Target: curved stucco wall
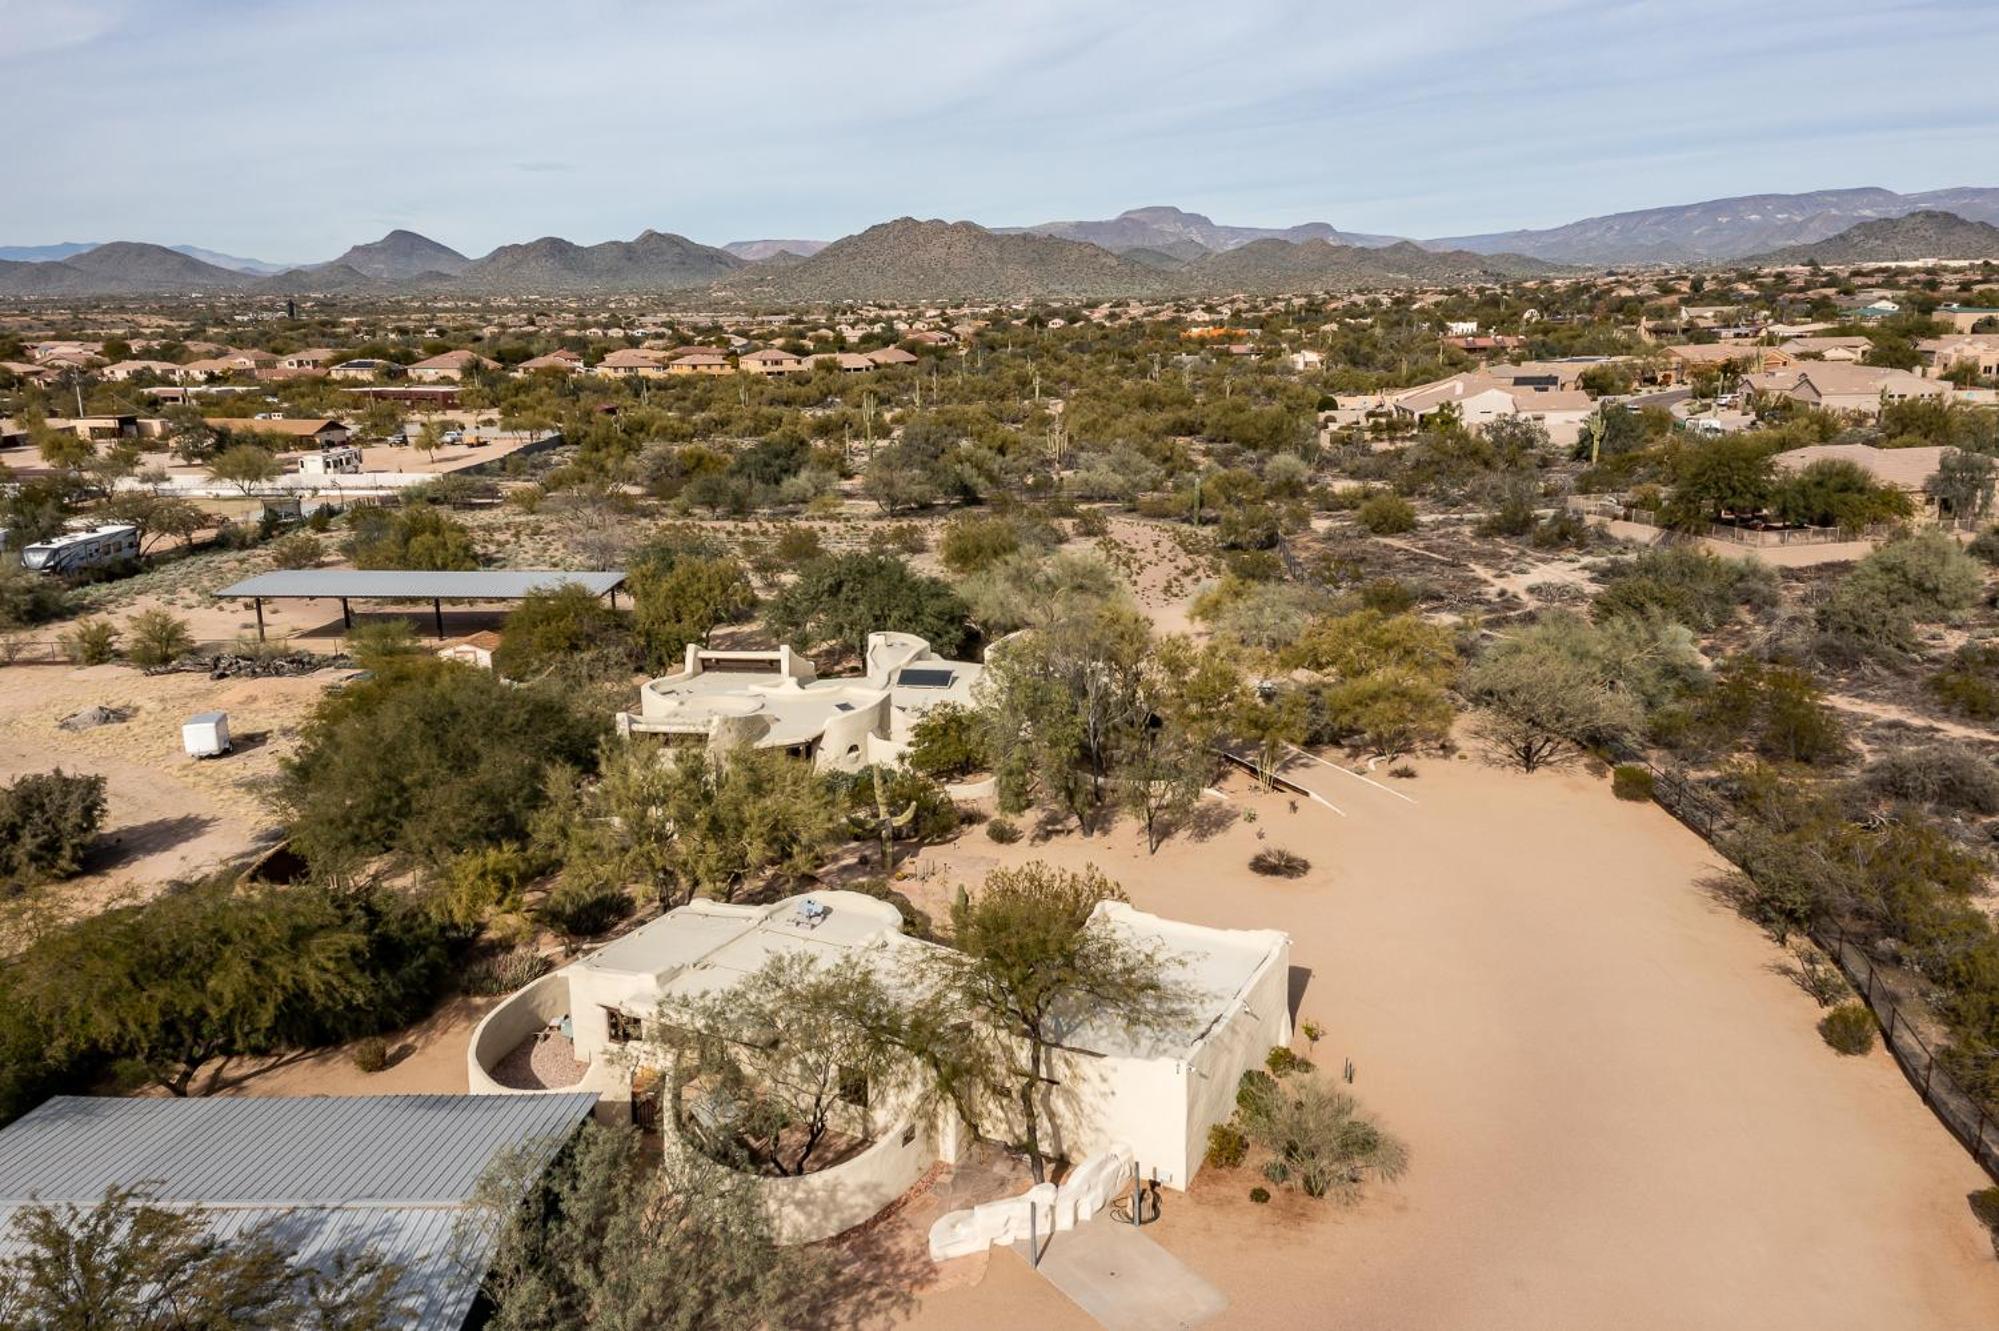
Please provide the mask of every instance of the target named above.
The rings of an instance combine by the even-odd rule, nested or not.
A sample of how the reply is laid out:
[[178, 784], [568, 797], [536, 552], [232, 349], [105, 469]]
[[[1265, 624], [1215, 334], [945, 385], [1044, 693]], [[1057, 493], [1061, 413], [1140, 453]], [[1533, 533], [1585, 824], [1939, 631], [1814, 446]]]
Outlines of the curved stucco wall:
[[565, 969], [544, 976], [513, 994], [487, 1014], [474, 1029], [467, 1048], [468, 1089], [471, 1094], [532, 1094], [538, 1092], [500, 1085], [489, 1071], [532, 1034], [570, 1013], [569, 977]]
[[758, 1190], [770, 1213], [780, 1243], [803, 1244], [834, 1237], [868, 1221], [914, 1186], [938, 1159], [932, 1133], [923, 1124], [903, 1123], [894, 1125], [860, 1155], [829, 1168], [802, 1176], [757, 1179]]

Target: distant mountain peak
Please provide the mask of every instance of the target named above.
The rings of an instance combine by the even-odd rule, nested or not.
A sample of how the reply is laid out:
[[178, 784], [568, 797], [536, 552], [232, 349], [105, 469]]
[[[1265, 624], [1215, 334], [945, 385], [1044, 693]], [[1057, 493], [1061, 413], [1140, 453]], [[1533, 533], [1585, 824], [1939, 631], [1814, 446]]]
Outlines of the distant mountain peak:
[[1002, 232], [1046, 235], [1096, 244], [1117, 253], [1140, 248], [1171, 254], [1191, 243], [1211, 252], [1225, 252], [1259, 240], [1274, 239], [1296, 242], [1315, 238], [1338, 244], [1372, 247], [1393, 243], [1397, 237], [1341, 232], [1328, 223], [1316, 222], [1284, 227], [1218, 225], [1205, 215], [1170, 205], [1150, 205], [1125, 211], [1110, 219], [1051, 222], [1022, 227], [1000, 228]]
[[456, 274], [473, 262], [461, 253], [414, 231], [397, 227], [377, 241], [355, 245], [330, 263], [319, 266], [326, 269], [349, 268], [375, 281], [392, 282], [408, 280], [428, 272]]

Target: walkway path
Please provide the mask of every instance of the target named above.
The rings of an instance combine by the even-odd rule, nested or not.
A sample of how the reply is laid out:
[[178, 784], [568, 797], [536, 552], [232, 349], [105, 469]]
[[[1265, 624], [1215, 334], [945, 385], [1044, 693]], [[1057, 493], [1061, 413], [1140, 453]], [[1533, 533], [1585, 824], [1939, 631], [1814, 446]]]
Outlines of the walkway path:
[[[1151, 1239], [1143, 1230], [1104, 1216], [1052, 1237], [1036, 1270], [1107, 1331], [1174, 1331], [1201, 1326], [1227, 1310], [1228, 1297]], [[1030, 1260], [1023, 1244], [1009, 1248], [1024, 1262]]]

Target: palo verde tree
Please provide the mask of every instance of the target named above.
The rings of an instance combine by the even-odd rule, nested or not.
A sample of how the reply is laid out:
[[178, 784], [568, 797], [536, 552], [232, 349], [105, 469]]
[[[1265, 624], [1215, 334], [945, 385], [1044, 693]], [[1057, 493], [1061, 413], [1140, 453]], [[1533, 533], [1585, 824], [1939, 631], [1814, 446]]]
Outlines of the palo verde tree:
[[753, 1178], [686, 1150], [648, 1159], [636, 1130], [591, 1124], [547, 1169], [539, 1152], [525, 1152], [496, 1161], [475, 1198], [481, 1214], [499, 1236], [483, 1290], [495, 1308], [490, 1331], [560, 1331], [575, 1327], [742, 1328], [746, 1331], [796, 1326], [827, 1305], [829, 1262], [812, 1247], [780, 1247]]
[[296, 1258], [268, 1223], [224, 1238], [213, 1230], [214, 1219], [199, 1209], [157, 1206], [150, 1192], [112, 1186], [95, 1206], [31, 1204], [16, 1213], [4, 1241], [10, 1255], [0, 1261], [0, 1325], [12, 1331], [79, 1331], [98, 1327], [132, 1331], [174, 1331], [227, 1327], [257, 1331], [383, 1331], [406, 1325], [414, 1310], [401, 1287], [403, 1269], [370, 1250], [342, 1251], [325, 1261]]
[[981, 1078], [999, 1104], [981, 1104], [982, 1097], [953, 1095], [962, 1110], [970, 1108], [979, 1130], [1017, 1133], [1016, 1145], [1028, 1156], [1037, 1183], [1047, 1176], [1043, 1124], [1055, 1122], [1063, 1108], [1054, 1066], [1054, 1049], [1071, 1035], [1079, 1012], [1087, 1011], [1095, 1024], [1140, 1035], [1170, 1028], [1185, 1012], [1188, 997], [1171, 970], [1173, 963], [1156, 948], [1124, 934], [1094, 915], [1099, 903], [1125, 900], [1122, 890], [1094, 867], [1073, 873], [1037, 862], [988, 874], [981, 890], [953, 906], [951, 947], [929, 958], [930, 1010], [969, 1015]]

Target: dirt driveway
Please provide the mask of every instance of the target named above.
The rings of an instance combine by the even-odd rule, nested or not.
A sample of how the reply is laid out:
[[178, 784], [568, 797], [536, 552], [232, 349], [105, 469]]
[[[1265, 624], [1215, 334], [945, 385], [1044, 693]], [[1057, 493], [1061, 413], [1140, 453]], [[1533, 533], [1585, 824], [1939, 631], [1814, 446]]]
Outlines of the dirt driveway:
[[[1334, 1071], [1353, 1059], [1356, 1091], [1413, 1149], [1411, 1174], [1349, 1213], [1317, 1207], [1285, 1193], [1267, 1207], [1249, 1203], [1250, 1174], [1205, 1171], [1190, 1195], [1172, 1194], [1154, 1237], [1231, 1298], [1216, 1327], [1509, 1328], [1957, 1328], [1999, 1325], [1999, 1265], [1965, 1198], [1987, 1182], [1882, 1055], [1842, 1060], [1815, 1035], [1816, 1005], [1773, 969], [1782, 952], [1696, 886], [1717, 864], [1705, 846], [1654, 806], [1616, 802], [1604, 780], [1554, 771], [1523, 778], [1468, 760], [1419, 762], [1420, 779], [1392, 783], [1413, 805], [1326, 769], [1298, 773], [1346, 812], [1230, 786], [1236, 824], [1202, 842], [1171, 841], [1155, 858], [1129, 833], [1000, 847], [976, 832], [930, 859], [937, 871], [918, 893], [935, 907], [948, 903], [952, 880], [1035, 857], [1104, 867], [1142, 907], [1207, 924], [1289, 930], [1305, 1016], [1326, 1026], [1317, 1061]], [[1009, 1256], [996, 1256], [983, 1283], [927, 1297], [911, 1326], [962, 1329], [1030, 1319], [1040, 1327], [1088, 1327], [1081, 1314]], [[1313, 870], [1298, 881], [1260, 879], [1243, 868], [1257, 844], [1280, 844], [1308, 857]]]

